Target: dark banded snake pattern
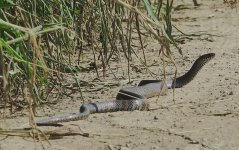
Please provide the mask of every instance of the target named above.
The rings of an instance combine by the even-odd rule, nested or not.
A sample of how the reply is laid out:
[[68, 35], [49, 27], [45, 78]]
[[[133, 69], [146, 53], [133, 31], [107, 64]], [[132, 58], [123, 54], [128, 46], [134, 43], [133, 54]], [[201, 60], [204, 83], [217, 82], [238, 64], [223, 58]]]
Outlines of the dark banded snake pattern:
[[76, 113], [63, 116], [56, 116], [44, 119], [36, 122], [37, 125], [42, 126], [57, 125], [57, 123], [84, 119], [93, 113], [101, 113], [121, 111], [145, 110], [149, 110], [149, 105], [146, 100], [151, 97], [157, 96], [163, 92], [167, 89], [180, 88], [187, 84], [194, 79], [194, 78], [205, 64], [215, 57], [215, 53], [209, 53], [201, 56], [196, 60], [189, 71], [183, 75], [174, 79], [166, 81], [154, 80], [142, 80], [137, 87], [129, 87], [123, 88], [117, 93], [116, 100], [112, 101], [95, 102], [86, 104], [84, 104], [80, 107], [80, 111]]

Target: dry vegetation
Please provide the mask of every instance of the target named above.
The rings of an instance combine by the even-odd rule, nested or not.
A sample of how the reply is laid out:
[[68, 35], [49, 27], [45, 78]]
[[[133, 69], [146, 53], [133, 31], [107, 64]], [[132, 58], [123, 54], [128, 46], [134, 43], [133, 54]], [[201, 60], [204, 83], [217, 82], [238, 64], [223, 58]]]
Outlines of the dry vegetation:
[[[60, 92], [63, 87], [61, 82], [66, 74], [70, 78], [74, 78], [78, 87], [78, 93], [80, 90], [81, 80], [76, 76], [86, 69], [81, 61], [84, 57], [84, 53], [91, 53], [92, 64], [90, 69], [95, 69], [98, 78], [105, 77], [106, 68], [110, 67], [109, 61], [113, 58], [117, 58], [122, 52], [129, 63], [137, 50], [131, 44], [135, 37], [139, 40], [141, 53], [144, 55], [144, 50], [146, 45], [144, 38], [155, 38], [161, 46], [160, 53], [165, 56], [171, 59], [170, 44], [177, 46], [172, 35], [171, 14], [172, 5], [173, 1], [167, 0], [160, 0], [151, 2], [147, 0], [142, 1], [138, 0], [131, 1], [111, 0], [113, 1], [101, 0], [79, 1], [67, 1], [63, 0], [51, 1], [14, 1], [1, 1], [0, 10], [0, 32], [1, 30], [0, 46], [1, 96], [1, 104], [2, 108], [8, 109], [11, 113], [27, 105], [33, 114], [35, 113], [35, 107], [44, 102], [46, 102], [53, 89]], [[147, 61], [144, 56], [142, 63], [147, 67]], [[130, 72], [130, 65], [127, 71]]]
[[[68, 79], [74, 79], [77, 87], [76, 91], [81, 93], [81, 89], [87, 82], [80, 79], [78, 75], [87, 70], [94, 69], [98, 78], [102, 78], [106, 75], [106, 71], [110, 71], [110, 60], [118, 61], [122, 54], [127, 61], [128, 69], [128, 78], [130, 82], [130, 63], [133, 59], [132, 55], [137, 55], [137, 53], [142, 53], [141, 63], [147, 68], [147, 60], [144, 51], [147, 45], [146, 40], [150, 38], [157, 40], [160, 46], [159, 53], [163, 62], [165, 58], [175, 64], [171, 54], [170, 46], [175, 46], [179, 53], [183, 53], [177, 45], [177, 39], [172, 34], [174, 30], [171, 20], [171, 13], [173, 0], [131, 0], [126, 1], [116, 0], [90, 0], [86, 1], [82, 0], [78, 1], [74, 0], [69, 1], [65, 0], [45, 0], [29, 1], [21, 0], [17, 1], [13, 0], [2, 0], [0, 4], [0, 79], [1, 117], [3, 118], [7, 113], [11, 114], [21, 109], [29, 109], [30, 119], [30, 124], [34, 126], [34, 117], [36, 107], [43, 103], [47, 104], [52, 91], [56, 91], [60, 95], [65, 87], [63, 81], [66, 75]], [[86, 53], [90, 55], [92, 62], [87, 68], [83, 61]], [[232, 7], [236, 7], [236, 1], [223, 1]], [[132, 42], [136, 40], [140, 43], [138, 47], [132, 46]], [[192, 0], [192, 5], [199, 6], [196, 0]], [[190, 36], [182, 33], [183, 36]], [[10, 134], [7, 131], [3, 134]]]
[[[0, 0], [0, 108], [0, 118], [3, 119], [14, 116], [12, 123], [19, 122], [18, 112], [27, 111], [31, 128], [17, 128], [0, 129], [0, 135], [9, 136], [14, 136], [9, 142], [15, 141], [15, 137], [32, 137], [36, 139], [57, 139], [67, 136], [80, 135], [86, 139], [69, 139], [58, 145], [77, 146], [71, 143], [83, 142], [79, 145], [95, 142], [97, 147], [109, 139], [109, 149], [115, 149], [110, 147], [112, 142], [118, 147], [125, 146], [118, 144], [130, 141], [136, 148], [149, 145], [156, 141], [156, 145], [163, 148], [165, 144], [169, 147], [178, 146], [176, 141], [183, 143], [189, 142], [190, 147], [199, 145], [203, 149], [213, 149], [213, 142], [217, 144], [221, 141], [225, 142], [223, 146], [228, 147], [228, 143], [238, 143], [237, 138], [238, 112], [234, 114], [233, 110], [237, 108], [236, 92], [237, 88], [234, 84], [239, 83], [237, 77], [228, 85], [235, 71], [225, 70], [229, 75], [223, 80], [225, 74], [219, 70], [226, 67], [219, 64], [228, 63], [232, 65], [225, 65], [230, 68], [235, 62], [225, 61], [236, 57], [235, 52], [223, 44], [221, 37], [227, 34], [215, 36], [229, 27], [222, 23], [215, 26], [214, 31], [219, 26], [224, 25], [223, 29], [217, 31], [213, 36], [209, 33], [197, 32], [196, 28], [200, 27], [197, 21], [204, 19], [208, 21], [202, 25], [206, 26], [211, 23], [219, 18], [228, 18], [223, 11], [224, 7], [234, 8], [237, 12], [237, 0], [224, 0], [219, 3], [224, 3], [223, 7], [216, 8], [216, 6], [208, 5], [200, 10], [210, 10], [202, 15], [194, 15], [198, 18], [184, 17], [180, 10], [190, 9], [198, 12], [201, 4], [194, 0], [190, 0], [190, 6], [180, 5], [173, 7], [173, 0], [70, 0], [37, 0], [33, 1], [27, 0]], [[83, 102], [84, 89], [91, 86], [94, 81], [81, 78], [82, 74], [86, 75], [93, 71], [96, 80], [104, 81], [109, 75], [114, 76], [112, 68], [118, 66], [114, 64], [126, 63], [127, 71], [126, 80], [130, 83], [133, 69], [138, 69], [136, 65], [132, 65], [136, 57], [149, 75], [151, 70], [146, 70], [151, 67], [147, 55], [149, 51], [148, 41], [157, 41], [158, 47], [156, 46], [158, 56], [155, 56], [160, 62], [158, 67], [164, 72], [166, 62], [177, 71], [173, 57], [175, 53], [183, 54], [178, 44], [185, 44], [185, 40], [190, 40], [195, 46], [189, 46], [190, 51], [199, 45], [199, 50], [192, 53], [196, 56], [204, 48], [201, 44], [205, 44], [219, 56], [210, 69], [206, 68], [208, 72], [203, 76], [204, 80], [200, 84], [189, 87], [185, 93], [179, 95], [180, 102], [176, 105], [169, 102], [172, 109], [164, 108], [156, 112], [142, 113], [128, 117], [121, 114], [115, 114], [104, 117], [94, 116], [94, 125], [90, 120], [78, 122], [82, 128], [89, 129], [93, 132], [84, 132], [79, 129], [41, 130], [36, 127], [34, 117], [41, 106], [51, 107], [53, 102], [49, 99], [55, 98], [54, 104], [59, 103], [54, 96], [61, 97], [69, 97], [77, 93]], [[179, 21], [193, 20], [190, 25], [183, 28], [190, 28], [186, 34], [181, 31], [173, 25], [171, 15], [172, 10], [180, 13], [174, 18], [175, 22]], [[112, 131], [126, 134], [130, 133], [129, 137], [122, 138], [108, 133]], [[193, 41], [191, 36], [203, 38], [202, 33], [206, 36], [207, 44], [197, 40]], [[217, 38], [222, 44], [218, 42], [213, 43], [213, 38], [207, 38], [207, 36]], [[216, 74], [216, 68], [218, 73], [213, 79], [207, 74], [212, 73]], [[206, 90], [201, 84], [208, 85], [210, 89]], [[68, 83], [73, 81], [73, 87], [69, 87]], [[189, 95], [190, 88], [196, 89]], [[234, 98], [236, 102], [230, 100], [227, 96]], [[221, 48], [222, 56], [216, 48]], [[195, 92], [202, 93], [197, 98]], [[210, 131], [205, 131], [205, 127], [209, 127]], [[122, 80], [116, 77], [110, 79]], [[147, 141], [150, 137], [155, 140]], [[209, 12], [208, 17], [203, 15]], [[161, 114], [158, 120], [157, 113]], [[206, 31], [211, 31], [210, 26]], [[225, 56], [225, 60], [219, 60]], [[70, 109], [75, 103], [71, 103]], [[24, 115], [20, 120], [28, 116]], [[203, 138], [209, 138], [209, 142]], [[6, 145], [10, 144], [3, 140]], [[206, 2], [213, 4], [217, 2]], [[225, 85], [228, 89], [225, 92]], [[196, 99], [191, 100], [195, 95]], [[235, 45], [231, 44], [231, 49]], [[99, 84], [95, 81], [94, 85]], [[141, 115], [140, 119], [136, 118]], [[108, 132], [104, 131], [109, 128]], [[63, 107], [58, 110], [68, 107]]]

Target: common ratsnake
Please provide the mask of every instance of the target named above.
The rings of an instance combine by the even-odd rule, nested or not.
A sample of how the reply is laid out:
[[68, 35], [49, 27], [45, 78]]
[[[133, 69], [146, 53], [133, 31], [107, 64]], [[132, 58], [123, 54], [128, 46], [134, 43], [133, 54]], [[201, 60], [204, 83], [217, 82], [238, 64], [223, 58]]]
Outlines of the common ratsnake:
[[58, 125], [57, 123], [61, 122], [65, 122], [83, 119], [87, 117], [93, 113], [101, 113], [121, 111], [145, 110], [149, 110], [149, 105], [145, 99], [159, 95], [167, 89], [180, 88], [188, 83], [193, 80], [193, 79], [204, 65], [213, 58], [215, 57], [215, 53], [209, 53], [201, 56], [196, 60], [191, 68], [188, 72], [181, 76], [167, 81], [155, 80], [142, 80], [137, 87], [129, 87], [123, 88], [117, 93], [116, 100], [112, 101], [95, 102], [91, 103], [84, 104], [80, 107], [80, 111], [76, 113], [64, 116], [52, 117], [36, 122], [37, 125], [40, 126]]

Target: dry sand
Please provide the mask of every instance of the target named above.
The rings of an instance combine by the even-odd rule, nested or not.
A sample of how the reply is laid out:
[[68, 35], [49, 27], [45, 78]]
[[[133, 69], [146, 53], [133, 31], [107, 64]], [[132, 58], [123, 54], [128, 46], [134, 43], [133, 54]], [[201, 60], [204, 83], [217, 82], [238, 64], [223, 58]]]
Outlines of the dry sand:
[[[206, 150], [210, 149], [221, 150], [235, 150], [239, 149], [239, 106], [238, 100], [239, 92], [239, 67], [237, 63], [239, 60], [239, 14], [221, 1], [202, 1], [202, 6], [193, 9], [191, 0], [185, 0], [185, 4], [190, 8], [177, 11], [173, 13], [174, 24], [186, 33], [196, 33], [203, 31], [217, 36], [204, 35], [190, 39], [184, 39], [185, 44], [181, 44], [183, 51], [183, 57], [178, 54], [174, 48], [172, 48], [177, 64], [179, 74], [185, 73], [191, 66], [194, 60], [202, 54], [210, 52], [216, 53], [216, 57], [205, 66], [191, 83], [180, 89], [175, 89], [175, 98], [176, 104], [173, 103], [173, 93], [170, 89], [167, 95], [156, 98], [149, 99], [152, 108], [159, 108], [155, 110], [142, 112], [138, 111], [128, 112], [120, 112], [100, 114], [94, 114], [84, 120], [64, 123], [64, 127], [59, 128], [51, 127], [41, 127], [42, 130], [48, 129], [55, 130], [59, 130], [68, 129], [84, 133], [89, 133], [89, 137], [79, 136], [81, 135], [63, 137], [62, 139], [50, 140], [50, 145], [46, 141], [41, 143], [30, 138], [14, 137], [9, 137], [1, 136], [0, 145], [0, 149], [7, 150], [19, 149], [32, 150], [32, 149], [39, 150], [43, 147], [47, 149], [66, 150], [70, 149], [74, 150], [78, 149], [83, 150], [95, 149], [106, 150], [154, 149], [167, 150]], [[146, 72], [141, 64], [137, 61], [133, 64], [137, 70], [130, 71], [133, 82], [131, 85], [124, 84], [110, 88], [104, 88], [98, 91], [84, 92], [83, 93], [86, 100], [99, 99], [113, 99], [118, 91], [122, 86], [133, 86], [143, 79], [153, 78]], [[73, 98], [65, 96], [62, 100], [50, 109], [44, 108], [50, 115], [68, 114], [77, 111], [79, 107], [82, 103], [79, 99], [79, 94], [73, 94]], [[21, 117], [19, 116], [0, 121], [1, 127], [5, 129], [9, 129], [26, 127], [28, 119], [26, 114]], [[154, 63], [159, 64], [158, 55], [158, 44], [147, 40], [148, 44], [146, 53], [148, 64]], [[119, 65], [118, 71], [113, 65], [112, 69], [118, 77], [127, 77], [127, 67], [123, 65]], [[95, 77], [95, 73], [86, 73], [84, 80], [90, 81]], [[168, 78], [173, 77], [174, 70], [169, 67], [167, 68]], [[106, 79], [111, 82], [116, 81], [110, 73]], [[149, 69], [154, 72], [158, 72], [159, 67], [154, 66]], [[176, 4], [183, 3], [179, 0]], [[121, 64], [126, 64], [123, 60]]]

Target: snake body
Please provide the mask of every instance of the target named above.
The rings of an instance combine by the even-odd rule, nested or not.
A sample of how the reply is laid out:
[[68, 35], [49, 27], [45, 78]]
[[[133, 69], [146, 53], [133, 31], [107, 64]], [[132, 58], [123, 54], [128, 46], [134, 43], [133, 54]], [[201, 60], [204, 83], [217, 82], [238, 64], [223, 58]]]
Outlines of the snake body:
[[156, 80], [142, 80], [137, 87], [126, 87], [121, 89], [116, 96], [116, 100], [112, 101], [95, 102], [93, 103], [84, 104], [80, 107], [80, 111], [76, 113], [64, 116], [56, 117], [52, 117], [42, 120], [38, 121], [36, 124], [40, 126], [55, 125], [60, 122], [66, 122], [70, 121], [79, 120], [86, 118], [93, 113], [101, 113], [121, 111], [145, 110], [149, 110], [149, 105], [146, 101], [146, 99], [152, 97], [160, 95], [168, 89], [176, 88], [180, 88], [187, 84], [194, 79], [194, 78], [198, 73], [203, 66], [213, 58], [215, 57], [215, 53], [209, 53], [201, 56], [196, 60], [191, 68], [188, 72], [181, 76], [171, 80], [166, 81]]

